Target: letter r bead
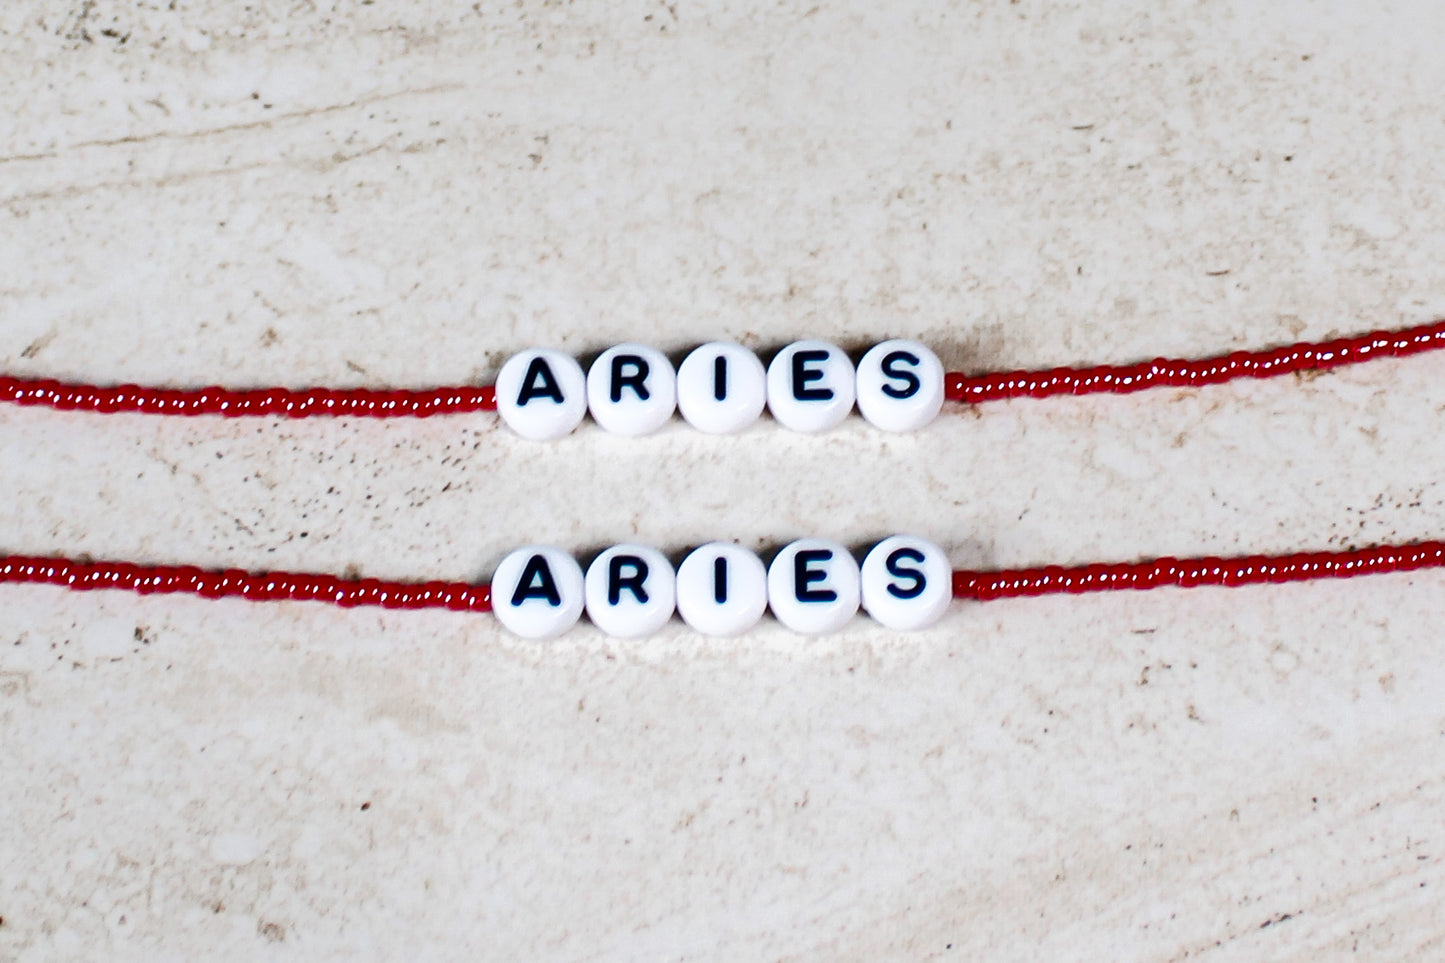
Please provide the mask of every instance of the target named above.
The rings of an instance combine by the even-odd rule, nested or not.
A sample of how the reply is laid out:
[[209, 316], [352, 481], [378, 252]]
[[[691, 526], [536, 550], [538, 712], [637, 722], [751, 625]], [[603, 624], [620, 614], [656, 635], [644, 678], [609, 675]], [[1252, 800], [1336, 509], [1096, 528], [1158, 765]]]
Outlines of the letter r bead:
[[615, 638], [636, 638], [655, 632], [671, 618], [675, 608], [676, 584], [674, 570], [664, 555], [655, 549], [638, 545], [616, 545], [604, 551], [588, 567], [585, 578], [586, 611], [591, 621], [606, 634]]
[[586, 380], [587, 402], [593, 418], [606, 432], [627, 436], [640, 436], [654, 432], [670, 419], [675, 409], [677, 396], [676, 374], [669, 360], [658, 349], [636, 344], [623, 344], [607, 349], [590, 367]]

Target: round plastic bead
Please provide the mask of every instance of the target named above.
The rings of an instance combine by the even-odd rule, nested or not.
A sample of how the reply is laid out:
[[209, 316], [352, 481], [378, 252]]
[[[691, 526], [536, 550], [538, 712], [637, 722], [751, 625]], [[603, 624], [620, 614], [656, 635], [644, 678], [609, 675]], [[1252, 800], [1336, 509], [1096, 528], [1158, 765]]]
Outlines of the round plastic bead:
[[572, 556], [555, 547], [533, 545], [520, 548], [507, 555], [498, 566], [491, 581], [492, 607], [497, 617], [508, 630], [524, 638], [542, 640], [555, 638], [577, 623], [584, 608], [584, 580], [581, 568]]
[[746, 631], [759, 621], [768, 604], [768, 584], [765, 566], [756, 554], [732, 543], [714, 542], [697, 547], [682, 561], [677, 571], [677, 609], [684, 621], [696, 631], [710, 636], [731, 636]]
[[508, 359], [499, 372], [495, 385], [497, 410], [506, 424], [519, 435], [533, 440], [551, 440], [565, 436], [576, 428], [587, 411], [586, 378], [579, 363], [573, 358], [555, 350], [534, 348], [522, 351]]
[[684, 359], [677, 372], [677, 403], [682, 416], [696, 429], [713, 434], [732, 434], [749, 427], [761, 414], [767, 399], [766, 371], [754, 353], [739, 345], [725, 342], [713, 342], [697, 347]]
[[877, 427], [892, 432], [912, 431], [924, 427], [938, 415], [944, 399], [944, 369], [936, 354], [919, 342], [904, 340], [889, 340], [874, 346], [860, 359], [856, 377], [857, 405], [864, 418]]
[[888, 628], [909, 631], [925, 628], [937, 622], [947, 610], [952, 598], [952, 568], [944, 551], [934, 543], [914, 536], [896, 535], [882, 541], [867, 554], [861, 567], [862, 605], [871, 617]]
[[791, 343], [775, 356], [767, 369], [767, 405], [776, 420], [787, 428], [804, 433], [821, 432], [836, 426], [846, 419], [853, 406], [855, 397], [855, 374], [851, 361], [839, 347], [822, 341], [806, 340]]
[[669, 359], [655, 348], [637, 344], [621, 344], [604, 351], [590, 367], [587, 377], [587, 404], [594, 420], [608, 432], [626, 436], [646, 435], [660, 428], [674, 413], [677, 397], [676, 375]]
[[860, 601], [860, 573], [858, 565], [845, 547], [827, 540], [806, 538], [788, 544], [773, 560], [768, 571], [768, 603], [778, 620], [794, 631], [806, 634], [822, 634], [838, 630], [856, 614]]
[[586, 610], [591, 621], [607, 635], [618, 638], [636, 638], [656, 631], [672, 617], [676, 598], [676, 578], [672, 566], [661, 552], [645, 546], [626, 544], [611, 547], [596, 558], [588, 568], [585, 578]]

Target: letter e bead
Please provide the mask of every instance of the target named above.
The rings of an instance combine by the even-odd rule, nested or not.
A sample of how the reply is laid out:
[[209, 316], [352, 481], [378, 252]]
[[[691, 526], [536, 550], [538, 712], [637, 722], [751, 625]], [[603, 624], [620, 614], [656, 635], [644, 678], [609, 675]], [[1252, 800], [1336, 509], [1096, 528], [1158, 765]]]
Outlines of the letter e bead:
[[836, 426], [846, 419], [853, 406], [855, 397], [855, 374], [851, 361], [839, 347], [822, 341], [806, 340], [790, 344], [775, 356], [767, 370], [767, 404], [775, 419], [789, 429], [806, 433], [822, 432]]
[[542, 640], [554, 638], [576, 624], [584, 608], [584, 578], [580, 567], [572, 556], [555, 547], [533, 545], [520, 548], [507, 555], [495, 570], [491, 583], [492, 608], [499, 621], [513, 633], [524, 638]]
[[565, 436], [576, 428], [587, 411], [586, 377], [576, 359], [555, 350], [534, 348], [512, 355], [499, 371], [495, 386], [498, 412], [505, 423], [517, 434], [533, 440], [551, 440]]
[[930, 423], [940, 411], [944, 398], [944, 371], [938, 357], [922, 343], [905, 340], [889, 340], [874, 346], [861, 358], [857, 371], [857, 405], [864, 418], [877, 427], [892, 432], [915, 431]]
[[860, 576], [858, 564], [843, 546], [821, 539], [804, 538], [786, 545], [772, 561], [768, 571], [768, 588], [769, 604], [778, 620], [794, 631], [806, 634], [821, 634], [835, 631], [847, 623], [857, 612], [860, 601]]

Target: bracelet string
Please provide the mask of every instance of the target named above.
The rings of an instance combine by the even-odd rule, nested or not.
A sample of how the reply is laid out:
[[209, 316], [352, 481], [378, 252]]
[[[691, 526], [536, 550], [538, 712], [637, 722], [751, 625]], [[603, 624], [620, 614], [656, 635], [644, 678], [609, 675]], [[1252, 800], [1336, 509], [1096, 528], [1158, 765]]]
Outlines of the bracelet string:
[[[945, 374], [945, 396], [952, 401], [973, 404], [1013, 398], [1100, 393], [1129, 393], [1157, 387], [1196, 387], [1246, 378], [1265, 378], [1306, 371], [1328, 369], [1386, 357], [1399, 357], [1445, 348], [1444, 320], [1394, 331], [1382, 331], [1319, 342], [1304, 342], [1258, 351], [1242, 351], [1207, 359], [1157, 359], [1134, 364], [977, 374], [954, 372]], [[287, 388], [230, 389], [218, 386], [190, 389], [146, 387], [129, 384], [109, 387], [0, 376], [0, 402], [103, 413], [124, 412], [187, 416], [211, 415], [227, 417], [272, 416], [296, 418], [328, 416], [388, 418], [460, 414], [496, 410], [496, 392], [492, 386], [465, 386], [415, 390]]]
[[[1430, 541], [1403, 545], [1387, 545], [1333, 552], [1310, 552], [1230, 557], [1164, 558], [1138, 562], [988, 571], [954, 571], [953, 598], [981, 602], [993, 599], [1162, 587], [1236, 586], [1353, 577], [1445, 567], [1445, 542]], [[76, 590], [118, 589], [144, 594], [179, 593], [211, 598], [240, 598], [256, 601], [292, 600], [326, 602], [343, 607], [372, 606], [394, 609], [441, 609], [483, 613], [492, 610], [489, 585], [439, 581], [412, 583], [281, 572], [209, 571], [189, 566], [165, 566], [46, 557], [0, 556], [0, 583], [46, 583]]]

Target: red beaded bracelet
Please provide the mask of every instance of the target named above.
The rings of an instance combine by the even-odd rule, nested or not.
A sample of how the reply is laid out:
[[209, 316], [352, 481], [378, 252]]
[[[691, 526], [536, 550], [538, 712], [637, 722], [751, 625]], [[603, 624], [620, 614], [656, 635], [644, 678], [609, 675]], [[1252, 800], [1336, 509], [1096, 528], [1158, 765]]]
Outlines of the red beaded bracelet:
[[[203, 570], [193, 567], [69, 560], [60, 558], [0, 556], [0, 583], [45, 583], [77, 590], [120, 589], [141, 593], [188, 593], [214, 599], [321, 601], [343, 606], [495, 612], [513, 632], [530, 638], [552, 638], [576, 622], [584, 606], [595, 624], [608, 633], [626, 638], [654, 630], [673, 615], [674, 607], [690, 625], [707, 634], [732, 635], [756, 623], [765, 602], [786, 626], [808, 633], [836, 630], [853, 615], [859, 604], [858, 563], [841, 545], [805, 538], [780, 550], [767, 571], [763, 600], [746, 586], [750, 577], [761, 577], [761, 563], [748, 551], [727, 543], [702, 545], [686, 558], [675, 574], [656, 550], [617, 545], [594, 560], [584, 577], [578, 564], [559, 550], [531, 545], [504, 558], [491, 585], [451, 582], [404, 583], [326, 575]], [[947, 571], [946, 560], [934, 545], [911, 536], [895, 536], [880, 543], [864, 559], [861, 580], [862, 605], [879, 622], [900, 629], [923, 628], [939, 616], [948, 599], [975, 600], [1148, 588], [1252, 585], [1373, 575], [1445, 567], [1445, 541], [1377, 546], [1336, 552], [1163, 559], [1135, 562], [1000, 571]], [[754, 576], [740, 563], [752, 558], [760, 575]], [[648, 562], [662, 579], [649, 582]], [[926, 578], [935, 577], [930, 602]]]
[[712, 343], [694, 351], [675, 373], [663, 354], [645, 346], [622, 345], [603, 353], [585, 377], [575, 360], [556, 352], [533, 349], [514, 356], [503, 369], [497, 385], [400, 391], [365, 389], [170, 389], [127, 385], [105, 387], [0, 377], [0, 401], [59, 409], [175, 415], [284, 416], [420, 417], [497, 410], [519, 432], [533, 438], [555, 438], [572, 430], [588, 409], [607, 430], [639, 435], [655, 429], [679, 407], [686, 419], [702, 430], [717, 433], [736, 432], [756, 418], [766, 402], [779, 422], [802, 431], [819, 431], [836, 424], [853, 408], [854, 398], [867, 419], [888, 430], [910, 430], [932, 419], [943, 399], [972, 404], [1009, 398], [1131, 392], [1164, 386], [1191, 387], [1349, 365], [1383, 357], [1412, 355], [1445, 347], [1445, 320], [1413, 327], [1196, 360], [1158, 359], [1133, 364], [980, 374], [944, 373], [932, 352], [915, 342], [887, 341], [865, 354], [857, 369], [836, 346], [810, 340], [787, 346], [764, 372], [756, 357], [736, 344]]

